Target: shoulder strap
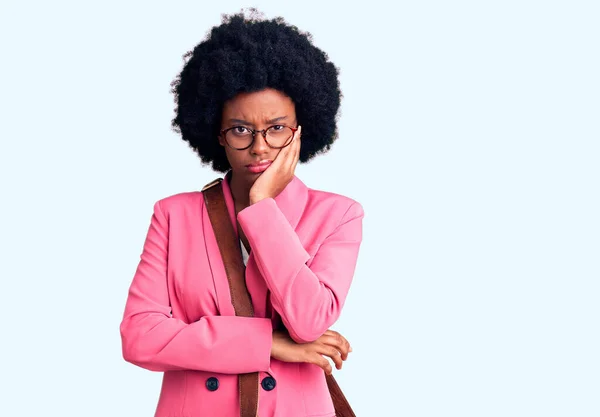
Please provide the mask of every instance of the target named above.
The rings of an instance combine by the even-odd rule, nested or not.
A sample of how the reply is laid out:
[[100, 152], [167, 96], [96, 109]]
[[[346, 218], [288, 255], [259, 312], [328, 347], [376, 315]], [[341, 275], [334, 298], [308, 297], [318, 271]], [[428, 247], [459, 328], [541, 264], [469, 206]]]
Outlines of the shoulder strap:
[[[236, 316], [253, 317], [254, 315], [251, 299], [245, 283], [245, 268], [240, 250], [225, 202], [221, 181], [215, 180], [203, 189], [203, 196], [225, 268], [230, 287], [231, 297]], [[257, 417], [259, 381], [258, 371], [251, 373], [238, 375], [240, 402], [240, 417]]]
[[338, 384], [333, 375], [326, 375], [326, 380], [329, 391], [331, 396], [335, 411], [335, 417], [356, 417], [349, 403]]
[[203, 192], [205, 203], [225, 268], [229, 282], [232, 301], [236, 315], [246, 317], [253, 317], [254, 315], [251, 299], [246, 287], [244, 273], [245, 269], [241, 253], [229, 215], [226, 205], [223, 192], [222, 185], [220, 182], [208, 188]]

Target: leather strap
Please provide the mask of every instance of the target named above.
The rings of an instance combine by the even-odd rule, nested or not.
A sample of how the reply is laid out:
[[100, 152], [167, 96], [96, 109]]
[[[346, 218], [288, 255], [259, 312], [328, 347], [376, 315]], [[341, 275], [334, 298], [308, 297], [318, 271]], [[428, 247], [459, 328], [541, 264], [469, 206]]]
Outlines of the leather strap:
[[[217, 179], [202, 188], [205, 202], [225, 267], [230, 287], [232, 303], [237, 316], [254, 317], [251, 299], [246, 286], [244, 273], [245, 269], [239, 244], [232, 225], [226, 205], [222, 187], [222, 179]], [[258, 372], [248, 374], [239, 374], [239, 381], [241, 417], [256, 417], [258, 404]], [[333, 375], [326, 375], [326, 381], [335, 409], [336, 417], [356, 417], [349, 403], [345, 397]]]
[[[203, 194], [208, 213], [216, 238], [228, 278], [232, 301], [236, 316], [253, 317], [254, 315], [251, 299], [245, 283], [245, 268], [240, 250], [225, 202], [222, 187], [220, 182], [204, 190]], [[238, 374], [240, 409], [240, 417], [256, 417], [258, 408], [259, 380], [258, 372]]]
[[338, 384], [333, 375], [326, 375], [326, 380], [327, 384], [332, 400], [334, 406], [335, 412], [336, 417], [356, 417], [356, 416]]

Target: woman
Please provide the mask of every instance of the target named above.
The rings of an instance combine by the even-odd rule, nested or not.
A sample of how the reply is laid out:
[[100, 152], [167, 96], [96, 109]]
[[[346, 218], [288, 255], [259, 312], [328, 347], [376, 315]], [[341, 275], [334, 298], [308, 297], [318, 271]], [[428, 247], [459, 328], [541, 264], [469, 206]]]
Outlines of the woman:
[[244, 254], [246, 284], [254, 312], [254, 317], [235, 316], [226, 273], [201, 191], [176, 194], [156, 201], [140, 260], [128, 293], [123, 320], [120, 326], [124, 359], [146, 369], [165, 372], [155, 417], [198, 416], [240, 416], [239, 374], [258, 373], [258, 416], [335, 416], [325, 377], [333, 371], [328, 358], [340, 369], [351, 348], [344, 337], [329, 329], [339, 317], [352, 281], [362, 235], [363, 210], [359, 203], [341, 195], [309, 189], [293, 174], [298, 161], [304, 162], [328, 150], [337, 136], [336, 119], [341, 99], [337, 70], [321, 50], [312, 45], [310, 36], [280, 19], [265, 20], [240, 14], [224, 17], [221, 25], [213, 28], [209, 36], [186, 55], [187, 61], [172, 86], [177, 103], [173, 127], [205, 163], [226, 174], [222, 184], [227, 209]]

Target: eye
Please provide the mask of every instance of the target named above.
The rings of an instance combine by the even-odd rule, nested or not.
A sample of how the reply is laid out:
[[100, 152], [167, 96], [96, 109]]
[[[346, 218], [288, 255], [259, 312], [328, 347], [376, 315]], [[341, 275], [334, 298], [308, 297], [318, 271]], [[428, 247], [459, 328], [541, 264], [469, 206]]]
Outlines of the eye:
[[271, 126], [269, 129], [278, 132], [276, 131], [281, 131], [285, 129], [285, 126], [281, 125], [273, 125], [275, 126]]
[[232, 133], [236, 135], [246, 135], [250, 133], [249, 129], [243, 126], [235, 126], [229, 131]]

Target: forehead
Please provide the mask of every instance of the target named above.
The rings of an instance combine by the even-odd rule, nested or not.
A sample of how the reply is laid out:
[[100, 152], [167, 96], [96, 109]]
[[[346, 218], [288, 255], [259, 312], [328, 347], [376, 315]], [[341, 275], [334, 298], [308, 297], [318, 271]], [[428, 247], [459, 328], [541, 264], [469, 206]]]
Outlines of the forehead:
[[295, 117], [295, 107], [293, 102], [290, 97], [277, 90], [271, 89], [266, 89], [261, 91], [246, 93], [240, 93], [225, 103], [223, 109], [223, 121], [232, 118], [242, 119], [253, 122], [260, 122], [264, 120], [278, 117], [287, 116]]

